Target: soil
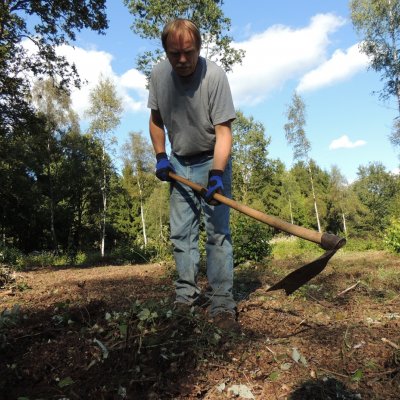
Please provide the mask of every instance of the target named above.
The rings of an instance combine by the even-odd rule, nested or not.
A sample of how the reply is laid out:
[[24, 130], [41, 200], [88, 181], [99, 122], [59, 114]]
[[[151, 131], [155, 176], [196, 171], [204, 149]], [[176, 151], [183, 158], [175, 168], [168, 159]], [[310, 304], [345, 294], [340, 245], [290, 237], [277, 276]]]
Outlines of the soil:
[[[249, 264], [235, 270], [234, 294], [238, 302], [238, 319], [242, 330], [240, 334], [231, 334], [218, 330], [209, 319], [206, 309], [194, 308], [183, 314], [174, 311], [174, 268], [167, 264], [125, 265], [121, 266], [45, 268], [20, 273], [0, 290], [0, 399], [230, 399], [400, 399], [400, 257], [384, 252], [361, 253], [338, 253], [321, 274], [290, 296], [281, 291], [267, 292], [267, 288], [305, 261], [297, 259], [272, 260], [265, 265]], [[201, 275], [201, 286], [206, 287], [206, 277]]]

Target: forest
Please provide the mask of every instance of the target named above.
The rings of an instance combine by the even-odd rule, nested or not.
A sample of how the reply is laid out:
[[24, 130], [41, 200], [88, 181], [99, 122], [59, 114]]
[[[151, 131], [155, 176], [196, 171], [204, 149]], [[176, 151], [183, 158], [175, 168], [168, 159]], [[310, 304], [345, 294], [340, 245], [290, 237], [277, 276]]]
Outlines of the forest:
[[[91, 15], [86, 7], [70, 4], [66, 10], [60, 9], [42, 26], [35, 27], [43, 37], [37, 44], [41, 52], [36, 56], [29, 55], [17, 44], [27, 35], [33, 35], [20, 13], [23, 7], [17, 2], [7, 2], [9, 8], [2, 18], [2, 60], [2, 89], [0, 137], [0, 230], [3, 262], [23, 263], [24, 255], [43, 253], [60, 257], [65, 262], [75, 263], [97, 255], [131, 262], [143, 260], [161, 260], [170, 255], [168, 235], [168, 186], [154, 178], [155, 158], [147, 132], [130, 132], [126, 143], [116, 143], [114, 132], [120, 121], [123, 109], [114, 84], [109, 78], [101, 77], [91, 93], [85, 116], [88, 127], [83, 130], [78, 115], [72, 108], [68, 85], [81, 84], [74, 68], [55, 53], [55, 46], [75, 39], [75, 31], [85, 27], [103, 34], [107, 26], [104, 1], [97, 0]], [[307, 107], [300, 95], [295, 93], [286, 111], [287, 121], [284, 127], [287, 143], [293, 150], [294, 165], [288, 168], [292, 160], [273, 159], [268, 152], [273, 132], [267, 132], [263, 125], [239, 110], [232, 127], [234, 142], [232, 151], [234, 200], [292, 223], [312, 229], [385, 244], [395, 251], [399, 251], [400, 177], [389, 172], [378, 160], [358, 167], [357, 180], [348, 183], [340, 170], [339, 162], [328, 171], [320, 168], [311, 156], [312, 145], [307, 136]], [[267, 241], [279, 233], [232, 212], [232, 229], [237, 265], [247, 259], [260, 259], [269, 253], [266, 243], [248, 245], [249, 238], [262, 236]], [[225, 55], [225, 70], [245, 55], [229, 47], [231, 38], [220, 32], [229, 26], [217, 3], [212, 6], [206, 2], [211, 17], [197, 15], [193, 6], [194, 17], [201, 27], [217, 26], [214, 43], [220, 43], [219, 52]], [[156, 37], [164, 21], [174, 15], [174, 5], [169, 5], [159, 17], [157, 32], [149, 31], [150, 24], [140, 24], [141, 13], [153, 13], [153, 3], [141, 11], [140, 2], [126, 2], [134, 17], [135, 32], [146, 38]], [[144, 55], [137, 67], [148, 75], [149, 61], [162, 57], [157, 53]], [[41, 78], [32, 81], [17, 74], [21, 67]], [[59, 12], [68, 12], [69, 20], [58, 30]], [[43, 18], [44, 8], [35, 8], [34, 3], [25, 10]], [[354, 24], [359, 24], [361, 12], [354, 9]], [[390, 95], [393, 86], [389, 77], [385, 94]], [[396, 129], [391, 140], [396, 148]]]

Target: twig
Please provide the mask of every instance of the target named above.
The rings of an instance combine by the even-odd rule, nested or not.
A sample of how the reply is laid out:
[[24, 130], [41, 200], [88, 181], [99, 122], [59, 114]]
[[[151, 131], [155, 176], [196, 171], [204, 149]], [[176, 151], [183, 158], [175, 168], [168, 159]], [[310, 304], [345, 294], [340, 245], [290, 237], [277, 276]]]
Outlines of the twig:
[[309, 297], [313, 300], [315, 301], [322, 306], [328, 308], [335, 308], [336, 306], [329, 304], [325, 304], [321, 301], [316, 298], [308, 293], [307, 296], [308, 297]]
[[366, 374], [366, 376], [371, 377], [386, 375], [392, 374], [397, 372], [400, 371], [400, 368], [396, 368], [396, 369], [389, 370], [387, 371], [374, 373], [370, 373]]
[[349, 376], [342, 374], [332, 371], [319, 367], [317, 367], [321, 370], [327, 373], [330, 373], [343, 378], [348, 379], [349, 377]]
[[356, 283], [349, 287], [344, 290], [336, 295], [336, 297], [339, 297], [345, 294], [351, 290], [357, 287], [360, 282], [361, 281], [357, 281]]
[[400, 350], [400, 346], [393, 342], [385, 338], [380, 339], [382, 340], [382, 342], [389, 344], [389, 345], [397, 350]]

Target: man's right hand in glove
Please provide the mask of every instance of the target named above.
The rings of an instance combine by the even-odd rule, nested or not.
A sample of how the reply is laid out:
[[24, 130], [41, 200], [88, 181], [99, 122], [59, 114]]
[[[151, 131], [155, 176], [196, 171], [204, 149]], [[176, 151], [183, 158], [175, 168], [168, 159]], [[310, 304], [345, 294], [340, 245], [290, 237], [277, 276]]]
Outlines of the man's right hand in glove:
[[162, 181], [172, 181], [172, 180], [169, 176], [170, 171], [175, 173], [175, 169], [174, 168], [170, 162], [166, 153], [165, 152], [161, 153], [158, 153], [156, 156], [157, 161], [156, 168], [156, 177]]

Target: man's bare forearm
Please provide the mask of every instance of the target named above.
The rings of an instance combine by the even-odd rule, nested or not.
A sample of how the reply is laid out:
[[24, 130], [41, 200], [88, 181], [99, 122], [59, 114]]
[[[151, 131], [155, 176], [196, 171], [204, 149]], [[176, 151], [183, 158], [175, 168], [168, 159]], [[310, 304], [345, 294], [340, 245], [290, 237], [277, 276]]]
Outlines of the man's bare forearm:
[[215, 127], [216, 142], [214, 152], [213, 169], [221, 170], [224, 171], [229, 159], [231, 153], [232, 143], [231, 123], [229, 122], [223, 124], [217, 125]]
[[152, 110], [150, 115], [149, 126], [150, 135], [154, 150], [156, 154], [161, 153], [166, 151], [166, 143], [164, 126], [161, 117], [157, 111]]

